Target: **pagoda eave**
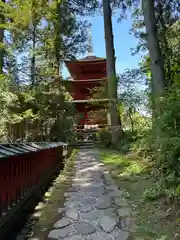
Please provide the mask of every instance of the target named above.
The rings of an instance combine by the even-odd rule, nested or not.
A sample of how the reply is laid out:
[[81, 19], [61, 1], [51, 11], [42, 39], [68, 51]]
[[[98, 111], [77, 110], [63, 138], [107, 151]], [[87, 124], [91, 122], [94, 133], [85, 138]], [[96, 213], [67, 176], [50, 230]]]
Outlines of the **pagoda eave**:
[[101, 82], [107, 81], [107, 78], [103, 78], [99, 79], [87, 79], [77, 80], [69, 79], [62, 82], [78, 83], [82, 83], [85, 82], [83, 83], [89, 82], [87, 83], [92, 82], [99, 82], [103, 81]]
[[107, 98], [103, 99], [94, 99], [80, 100], [69, 100], [65, 102], [78, 103], [99, 103], [102, 102], [100, 103], [105, 102], [103, 103], [109, 102], [109, 99]]
[[107, 76], [106, 67], [106, 59], [99, 59], [95, 57], [91, 58], [88, 57], [83, 60], [79, 61], [78, 60], [74, 61], [65, 61], [65, 63], [70, 73], [70, 74], [74, 80], [82, 79], [95, 78], [99, 79]]

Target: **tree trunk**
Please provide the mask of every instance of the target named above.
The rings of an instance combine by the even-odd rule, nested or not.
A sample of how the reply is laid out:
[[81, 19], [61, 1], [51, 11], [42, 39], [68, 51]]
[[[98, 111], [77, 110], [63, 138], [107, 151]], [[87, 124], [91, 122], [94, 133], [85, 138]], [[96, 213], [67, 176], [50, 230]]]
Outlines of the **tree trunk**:
[[128, 114], [130, 122], [131, 127], [131, 131], [134, 132], [134, 122], [132, 116], [132, 109], [129, 109]]
[[[0, 27], [0, 74], [4, 73], [3, 72], [3, 70], [4, 60], [3, 62], [4, 54], [4, 49], [1, 45], [3, 44], [4, 36], [4, 28], [2, 27]], [[4, 19], [5, 21], [4, 17], [4, 13], [2, 13], [4, 12], [0, 13], [0, 24], [4, 25], [2, 24], [4, 24]], [[3, 3], [5, 3], [5, 0], [2, 0]]]
[[36, 1], [34, 0], [32, 2], [32, 14], [31, 18], [32, 16], [31, 25], [31, 29], [32, 33], [31, 31], [32, 36], [31, 34], [32, 44], [32, 49], [31, 66], [31, 83], [33, 87], [36, 83], [36, 33], [37, 19], [38, 19], [36, 11]]
[[61, 6], [60, 8], [61, 4], [60, 1], [56, 0], [56, 8], [57, 18], [57, 22], [56, 22], [54, 27], [55, 29], [55, 37], [54, 44], [55, 60], [55, 81], [59, 81], [60, 79], [60, 58], [61, 42], [61, 36], [60, 38], [61, 33], [60, 29], [61, 27], [60, 22], [61, 24]]
[[172, 84], [171, 73], [171, 63], [169, 55], [170, 54], [170, 50], [168, 44], [167, 37], [167, 27], [164, 19], [163, 12], [167, 10], [162, 8], [164, 7], [163, 6], [161, 1], [159, 1], [157, 5], [158, 15], [159, 15], [158, 18], [162, 29], [161, 30], [159, 39], [161, 43], [161, 51], [164, 57], [163, 62], [164, 60], [165, 65], [164, 68], [168, 70], [166, 71], [165, 72], [164, 80], [165, 84], [165, 87], [170, 87], [168, 86]]
[[154, 11], [154, 1], [152, 0], [142, 0], [142, 7], [144, 15], [144, 19], [147, 35], [147, 46], [149, 51], [149, 55], [151, 60], [152, 82], [152, 91], [154, 103], [154, 112], [155, 116], [160, 114], [160, 96], [163, 94], [165, 86], [164, 73], [164, 66], [162, 58], [158, 39], [156, 23]]
[[56, 36], [54, 45], [55, 47], [55, 80], [58, 81], [59, 81], [60, 75], [60, 46], [59, 48], [60, 44], [60, 40], [58, 34], [58, 32], [56, 33], [57, 35], [58, 36]]
[[35, 23], [32, 23], [32, 51], [31, 66], [31, 81], [32, 85], [35, 85], [36, 83], [36, 65], [35, 67], [36, 61], [35, 61], [36, 59], [35, 55], [36, 45], [36, 28]]
[[119, 136], [120, 120], [119, 115], [116, 104], [117, 104], [117, 81], [115, 65], [115, 58], [114, 43], [113, 39], [112, 20], [112, 12], [109, 0], [103, 0], [104, 23], [105, 39], [106, 50], [107, 64], [107, 69], [108, 87], [109, 107], [110, 116], [111, 120], [112, 134], [112, 144], [116, 143], [117, 140]]

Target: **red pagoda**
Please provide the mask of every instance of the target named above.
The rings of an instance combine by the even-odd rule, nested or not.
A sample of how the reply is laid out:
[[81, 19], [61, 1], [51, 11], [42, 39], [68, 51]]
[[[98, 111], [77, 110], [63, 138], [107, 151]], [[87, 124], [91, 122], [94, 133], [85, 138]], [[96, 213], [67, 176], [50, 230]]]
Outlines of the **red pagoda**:
[[[97, 57], [92, 53], [92, 39], [90, 39], [89, 49], [88, 54], [85, 58], [72, 61], [64, 61], [67, 67], [71, 76], [68, 79], [69, 91], [73, 99], [72, 101], [75, 105], [77, 112], [77, 116], [79, 116], [77, 124], [77, 128], [86, 128], [101, 127], [107, 125], [107, 116], [106, 112], [108, 100], [105, 89], [107, 89], [107, 78], [106, 63], [106, 59]], [[103, 95], [99, 92], [95, 92], [97, 88], [103, 90]]]

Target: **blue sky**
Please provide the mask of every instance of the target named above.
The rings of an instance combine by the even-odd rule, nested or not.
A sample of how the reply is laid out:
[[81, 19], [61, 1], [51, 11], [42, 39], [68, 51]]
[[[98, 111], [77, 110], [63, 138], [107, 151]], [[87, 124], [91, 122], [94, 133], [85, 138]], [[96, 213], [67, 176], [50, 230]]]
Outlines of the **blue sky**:
[[[116, 60], [116, 71], [117, 73], [121, 73], [127, 68], [133, 68], [138, 66], [138, 63], [140, 59], [140, 55], [131, 56], [131, 50], [129, 49], [136, 47], [137, 43], [137, 39], [132, 35], [129, 34], [129, 33], [132, 23], [130, 16], [127, 17], [127, 19], [117, 23], [118, 13], [116, 13], [116, 16], [113, 16], [112, 21], [113, 25], [114, 41]], [[92, 25], [92, 32], [93, 46], [94, 54], [99, 57], [104, 57], [106, 56], [105, 51], [104, 28], [103, 17], [101, 16], [97, 16], [93, 17], [89, 17], [88, 20]], [[67, 77], [69, 74], [66, 68], [65, 69], [64, 67], [63, 72], [64, 77]]]

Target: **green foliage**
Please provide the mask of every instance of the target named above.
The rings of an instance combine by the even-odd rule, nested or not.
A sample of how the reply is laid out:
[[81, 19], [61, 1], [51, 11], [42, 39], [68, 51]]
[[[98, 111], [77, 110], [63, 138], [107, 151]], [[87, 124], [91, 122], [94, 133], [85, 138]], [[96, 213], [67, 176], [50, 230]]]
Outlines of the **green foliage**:
[[[31, 133], [26, 133], [26, 140], [47, 140], [73, 142], [75, 138], [72, 128], [75, 123], [75, 110], [72, 104], [65, 101], [71, 98], [67, 91], [60, 83], [62, 80], [61, 71], [62, 63], [66, 60], [75, 59], [77, 55], [85, 52], [87, 47], [87, 28], [89, 25], [86, 21], [77, 17], [77, 14], [86, 14], [90, 9], [94, 10], [98, 5], [96, 0], [89, 4], [89, 1], [82, 1], [79, 7], [79, 1], [46, 1], [42, 0], [38, 1], [35, 0], [27, 1], [12, 0], [14, 1], [1, 1], [0, 6], [3, 11], [3, 16], [0, 17], [3, 23], [0, 27], [4, 27], [0, 39], [0, 46], [3, 47], [3, 55], [0, 53], [0, 61], [3, 65], [3, 72], [6, 73], [0, 83], [0, 111], [1, 115], [0, 126], [0, 137], [1, 141], [8, 141], [7, 123], [14, 127], [23, 127], [26, 132], [31, 124], [39, 133], [36, 137]], [[28, 126], [24, 127], [25, 121]]]
[[[75, 136], [72, 132], [72, 128], [75, 123], [75, 110], [72, 104], [65, 101], [69, 95], [61, 84], [57, 82], [52, 83], [44, 82], [37, 84], [35, 88], [30, 87], [23, 88], [16, 91], [11, 92], [12, 86], [11, 81], [9, 81], [9, 85], [7, 79], [2, 79], [0, 83], [0, 89], [3, 91], [0, 91], [1, 101], [1, 119], [0, 123], [1, 129], [1, 141], [7, 141], [7, 134], [6, 123], [13, 124], [17, 123], [23, 127], [24, 121], [31, 122], [35, 124], [33, 128], [41, 134], [41, 128], [48, 127], [48, 132], [45, 133], [44, 140], [48, 140], [70, 142], [74, 141]], [[29, 136], [27, 132], [26, 136], [26, 140], [38, 140], [37, 135], [33, 137], [31, 133]], [[23, 131], [31, 130], [29, 126], [26, 125]], [[38, 127], [37, 122], [39, 123], [40, 127]]]
[[148, 200], [153, 200], [163, 197], [165, 192], [164, 193], [165, 189], [164, 183], [161, 182], [163, 181], [158, 181], [154, 186], [145, 190], [143, 196], [144, 201], [145, 199]]
[[109, 129], [103, 128], [104, 129], [100, 129], [97, 135], [97, 137], [99, 141], [101, 146], [104, 147], [112, 148], [118, 150], [122, 153], [128, 153], [131, 149], [134, 142], [136, 142], [139, 137], [137, 131], [125, 131], [121, 132], [120, 136], [117, 142], [114, 144], [111, 143], [111, 133]]
[[[116, 144], [112, 145], [107, 145], [126, 153], [131, 152], [152, 162], [158, 171], [152, 173], [152, 177], [157, 179], [155, 186], [148, 190], [146, 190], [144, 195], [149, 199], [153, 200], [156, 198], [163, 196], [168, 199], [179, 200], [180, 190], [180, 166], [179, 162], [180, 156], [180, 120], [179, 116], [180, 96], [179, 74], [180, 62], [180, 44], [178, 36], [179, 34], [178, 7], [177, 1], [154, 1], [154, 13], [156, 20], [158, 39], [159, 44], [164, 63], [164, 82], [166, 87], [164, 96], [160, 98], [160, 109], [161, 113], [158, 116], [154, 114], [155, 102], [155, 90], [152, 85], [151, 60], [147, 51], [147, 33], [146, 35], [142, 11], [137, 6], [137, 1], [118, 1], [112, 1], [113, 6], [120, 9], [123, 15], [128, 6], [133, 6], [133, 11], [132, 16], [133, 20], [132, 31], [131, 31], [138, 40], [138, 45], [132, 54], [140, 53], [142, 56], [138, 69], [127, 69], [124, 73], [119, 75], [119, 115], [120, 113], [123, 132], [120, 139], [118, 139]], [[158, 78], [153, 80], [158, 82]], [[101, 141], [105, 140], [104, 136]]]
[[139, 157], [148, 159], [147, 158], [153, 159], [153, 151], [152, 147], [153, 141], [151, 136], [150, 131], [151, 130], [147, 129], [140, 132], [138, 129], [137, 137], [133, 143], [132, 144], [130, 150], [130, 152], [134, 152]]
[[101, 146], [104, 147], [110, 147], [111, 145], [111, 133], [105, 128], [101, 128], [103, 129], [100, 129], [97, 135], [97, 137], [99, 140]]
[[[179, 127], [180, 121], [179, 113], [180, 95], [179, 84], [174, 84], [168, 92], [164, 96], [161, 100], [161, 105], [162, 111], [161, 116], [155, 120], [155, 126], [158, 127], [159, 134], [158, 136], [159, 138], [155, 140], [156, 145], [155, 147], [156, 151], [157, 163], [158, 163], [164, 178], [167, 189], [174, 187], [175, 189], [179, 186], [180, 182], [180, 138], [179, 139], [180, 133]], [[178, 194], [175, 191], [174, 194]], [[157, 129], [155, 127], [154, 131]]]
[[180, 193], [179, 189], [180, 183], [180, 137], [179, 139], [180, 133], [179, 128], [180, 120], [179, 115], [180, 97], [179, 84], [174, 84], [169, 91], [167, 91], [161, 99], [161, 116], [155, 119], [153, 123], [153, 129], [145, 132], [134, 142], [132, 146], [131, 151], [136, 152], [139, 156], [153, 160], [157, 170], [152, 176], [156, 178], [157, 182], [154, 187], [146, 190], [144, 194], [145, 198], [153, 200], [163, 196], [167, 199], [174, 200], [178, 200], [180, 197]]
[[[178, 36], [179, 34], [179, 23], [177, 15], [177, 1], [164, 1], [163, 3], [159, 1], [154, 1], [154, 14], [156, 19], [158, 38], [159, 43], [164, 62], [164, 80], [166, 88], [164, 96], [161, 97], [160, 104], [161, 113], [158, 117], [154, 115], [155, 100], [154, 95], [155, 90], [152, 85], [151, 60], [147, 51], [147, 37], [145, 31], [142, 11], [135, 7], [132, 15], [133, 19], [133, 24], [131, 33], [138, 39], [138, 44], [133, 54], [139, 53], [144, 55], [139, 64], [140, 68], [136, 70], [129, 70], [120, 75], [119, 85], [121, 90], [119, 99], [121, 100], [120, 110], [122, 121], [123, 129], [127, 129], [132, 131], [136, 130], [136, 137], [130, 140], [131, 144], [129, 150], [141, 157], [153, 162], [157, 170], [152, 176], [158, 180], [155, 186], [148, 190], [146, 190], [144, 195], [149, 199], [153, 200], [156, 198], [163, 196], [168, 199], [176, 200], [179, 199], [180, 173], [179, 160], [180, 156], [179, 125], [179, 109], [180, 103], [179, 84], [180, 80], [179, 75], [180, 60], [179, 50], [180, 44]], [[119, 149], [123, 149], [123, 144], [119, 143]], [[136, 116], [142, 116], [137, 121]], [[141, 122], [143, 118], [144, 126]], [[136, 1], [129, 1], [132, 3]]]
[[127, 70], [123, 73], [119, 75], [119, 85], [120, 89], [119, 96], [119, 110], [121, 118], [122, 126], [124, 130], [124, 131], [129, 130], [133, 132], [142, 129], [147, 129], [151, 126], [148, 104], [149, 106], [147, 95], [147, 89], [148, 89], [145, 83], [146, 83], [144, 77], [144, 72], [140, 69], [125, 69]]

